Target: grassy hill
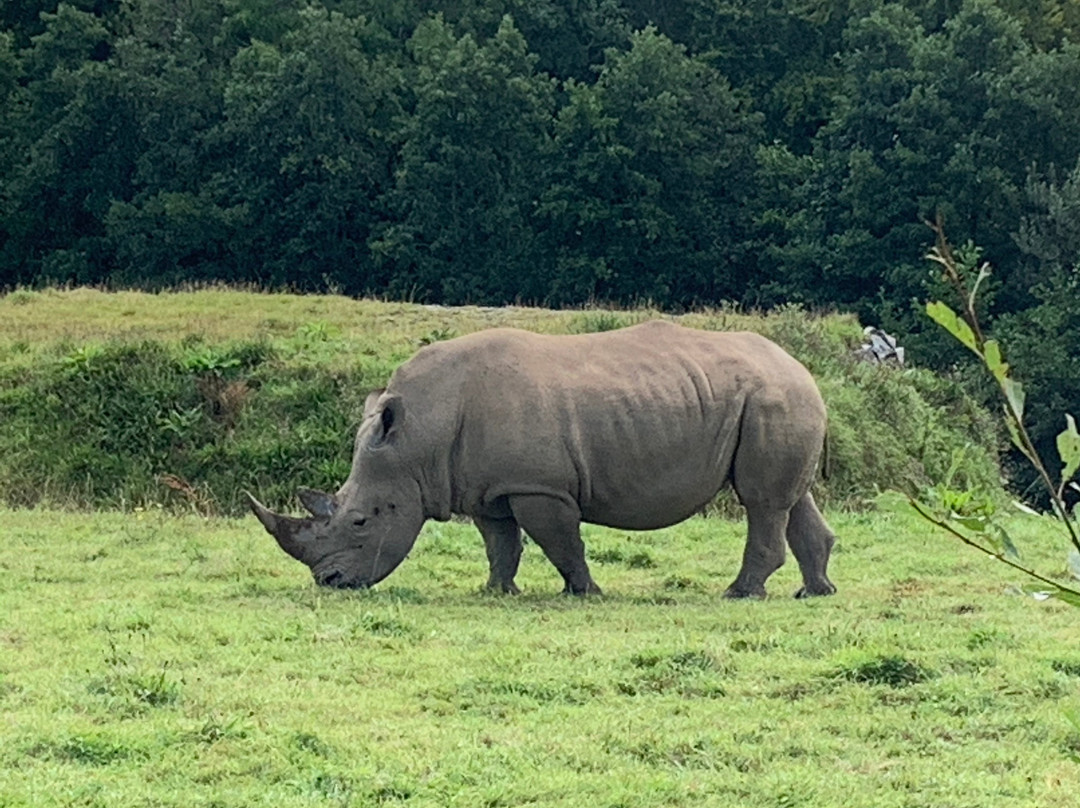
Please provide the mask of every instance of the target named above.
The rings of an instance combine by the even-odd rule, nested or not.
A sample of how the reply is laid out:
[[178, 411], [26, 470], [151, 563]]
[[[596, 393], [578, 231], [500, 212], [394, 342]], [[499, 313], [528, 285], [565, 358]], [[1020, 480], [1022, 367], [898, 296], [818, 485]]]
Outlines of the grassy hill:
[[[495, 326], [512, 326], [550, 333], [605, 331], [661, 315], [652, 311], [551, 311], [528, 308], [450, 308], [322, 296], [298, 296], [215, 289], [155, 294], [77, 290], [16, 291], [0, 298], [0, 501], [19, 507], [43, 502], [81, 508], [186, 505], [207, 513], [238, 511], [240, 488], [255, 489], [273, 505], [285, 505], [298, 485], [332, 488], [347, 476], [353, 433], [366, 392], [385, 383], [393, 369], [424, 344]], [[830, 480], [821, 482], [817, 495], [830, 504], [857, 505], [880, 487], [918, 488], [943, 477], [952, 467], [961, 478], [995, 489], [999, 484], [994, 431], [987, 416], [953, 383], [924, 370], [875, 367], [852, 359], [862, 331], [854, 318], [840, 315], [813, 316], [795, 307], [761, 315], [719, 309], [692, 313], [674, 319], [703, 329], [760, 331], [786, 348], [815, 373], [830, 410]]]

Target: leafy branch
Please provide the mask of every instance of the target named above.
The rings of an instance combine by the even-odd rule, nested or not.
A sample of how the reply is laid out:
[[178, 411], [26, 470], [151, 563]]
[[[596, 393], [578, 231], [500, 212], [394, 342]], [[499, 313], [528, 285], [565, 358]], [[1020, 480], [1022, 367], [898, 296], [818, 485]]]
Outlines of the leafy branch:
[[[1023, 422], [1025, 395], [1022, 385], [1012, 377], [1010, 365], [1005, 362], [1000, 344], [996, 340], [987, 338], [980, 327], [976, 306], [980, 286], [991, 274], [989, 262], [976, 266], [977, 260], [968, 265], [957, 258], [946, 238], [941, 218], [930, 224], [936, 235], [936, 244], [927, 257], [941, 268], [944, 279], [956, 293], [961, 305], [959, 314], [942, 301], [927, 303], [927, 314], [980, 359], [994, 379], [1004, 398], [1004, 419], [1012, 443], [1032, 465], [1049, 496], [1053, 512], [1063, 524], [1073, 549], [1068, 560], [1073, 577], [1080, 577], [1080, 538], [1075, 517], [1066, 510], [1063, 491], [1080, 469], [1080, 437], [1074, 417], [1066, 415], [1066, 427], [1057, 437], [1057, 447], [1062, 465], [1059, 481], [1055, 483], [1047, 466], [1037, 451]], [[940, 508], [931, 508], [909, 496], [908, 501], [921, 516], [966, 544], [1023, 573], [1035, 581], [1050, 587], [1049, 592], [1038, 592], [1044, 597], [1055, 597], [1080, 608], [1080, 591], [1048, 578], [1019, 562], [1016, 548], [1004, 528], [993, 517], [993, 504], [976, 501], [972, 492], [953, 491], [947, 482], [932, 490]]]
[[[1019, 562], [1017, 552], [1009, 537], [1000, 526], [995, 523], [987, 522], [985, 526], [981, 525], [972, 527], [969, 523], [970, 518], [951, 513], [945, 518], [936, 516], [933, 511], [913, 498], [909, 497], [909, 502], [919, 515], [934, 525], [948, 532], [965, 544], [997, 560], [1039, 582], [1052, 587], [1049, 595], [1080, 608], [1080, 591], [1064, 585], [1045, 576]], [[992, 537], [990, 530], [999, 532], [997, 546], [986, 546], [960, 530], [954, 523], [964, 523], [971, 531]], [[1040, 594], [1041, 590], [1031, 593]]]

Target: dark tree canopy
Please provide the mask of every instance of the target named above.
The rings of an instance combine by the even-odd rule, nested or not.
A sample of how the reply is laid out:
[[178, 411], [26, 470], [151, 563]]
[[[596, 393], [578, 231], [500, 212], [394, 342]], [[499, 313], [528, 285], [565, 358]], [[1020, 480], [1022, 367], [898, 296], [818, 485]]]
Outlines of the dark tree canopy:
[[10, 0], [0, 9], [0, 289], [43, 283], [91, 283], [159, 288], [183, 282], [212, 280], [454, 303], [651, 303], [668, 309], [727, 301], [766, 306], [790, 302], [847, 309], [907, 334], [923, 328], [915, 303], [935, 289], [923, 256], [932, 238], [923, 221], [941, 215], [954, 243], [977, 242], [996, 268], [990, 318], [1054, 307], [1076, 267], [1075, 239], [1054, 206], [1074, 193], [1071, 176], [1080, 157], [1080, 0], [693, 0], [677, 3], [642, 0], [459, 0], [453, 4], [426, 0]]

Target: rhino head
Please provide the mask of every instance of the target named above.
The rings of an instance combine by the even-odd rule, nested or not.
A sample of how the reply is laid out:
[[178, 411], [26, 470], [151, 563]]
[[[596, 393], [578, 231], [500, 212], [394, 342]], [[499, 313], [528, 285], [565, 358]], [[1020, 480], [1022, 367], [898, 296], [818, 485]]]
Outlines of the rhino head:
[[311, 517], [297, 518], [275, 513], [247, 494], [253, 512], [286, 553], [309, 566], [317, 584], [341, 588], [362, 588], [371, 586], [389, 575], [408, 555], [424, 522], [420, 487], [416, 478], [410, 474], [401, 439], [403, 412], [401, 401], [395, 396], [381, 397], [375, 392], [368, 400], [363, 421], [358, 431], [351, 474], [345, 484], [333, 495], [312, 489], [301, 489], [298, 496]]

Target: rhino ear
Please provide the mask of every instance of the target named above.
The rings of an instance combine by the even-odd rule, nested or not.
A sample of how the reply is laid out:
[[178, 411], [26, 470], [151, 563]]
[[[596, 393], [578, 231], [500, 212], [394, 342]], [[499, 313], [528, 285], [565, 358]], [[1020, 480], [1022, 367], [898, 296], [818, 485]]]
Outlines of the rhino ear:
[[385, 392], [385, 388], [381, 388], [373, 391], [367, 395], [364, 405], [362, 419], [365, 420], [375, 412], [377, 403], [381, 395]]
[[403, 420], [404, 412], [404, 406], [399, 396], [391, 396], [385, 400], [380, 414], [381, 428], [379, 435], [379, 441], [385, 441], [389, 439], [399, 430]]
[[338, 506], [336, 499], [331, 495], [315, 489], [301, 487], [298, 491], [298, 496], [302, 504], [314, 517], [328, 519], [333, 516]]
[[281, 515], [269, 510], [252, 495], [245, 491], [246, 496], [253, 512], [269, 533], [274, 536], [282, 550], [295, 559], [308, 564], [311, 546], [318, 534], [318, 523], [312, 519], [299, 519]]

